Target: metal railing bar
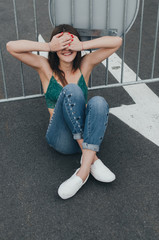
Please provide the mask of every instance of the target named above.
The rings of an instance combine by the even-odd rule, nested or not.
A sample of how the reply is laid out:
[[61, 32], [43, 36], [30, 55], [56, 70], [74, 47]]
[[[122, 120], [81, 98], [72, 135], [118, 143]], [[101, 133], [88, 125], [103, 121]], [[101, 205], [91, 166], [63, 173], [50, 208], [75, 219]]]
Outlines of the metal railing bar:
[[152, 68], [151, 79], [153, 79], [154, 73], [155, 64], [156, 54], [157, 43], [158, 35], [159, 21], [159, 2], [158, 4], [157, 19], [156, 26], [155, 37], [154, 48], [153, 53]]
[[16, 5], [15, 0], [13, 0], [13, 4], [14, 14], [15, 25], [16, 29], [16, 33], [17, 39], [19, 39], [19, 35], [18, 26], [17, 16]]
[[123, 26], [123, 37], [122, 52], [122, 57], [121, 72], [121, 83], [123, 83], [124, 73], [124, 66], [125, 56], [125, 52], [126, 36], [126, 25], [127, 17], [127, 13], [126, 9], [127, 11], [128, 0], [124, 0], [124, 11]]
[[109, 29], [110, 27], [110, 14], [109, 16], [110, 10], [110, 0], [107, 0], [106, 3], [106, 29]]
[[[93, 0], [89, 0], [89, 29], [90, 31], [93, 27]], [[92, 73], [91, 73], [89, 82], [89, 86], [92, 87], [92, 82], [93, 84], [92, 77]], [[92, 48], [90, 51], [91, 54], [92, 50]], [[92, 35], [91, 38], [92, 40]]]
[[[15, 0], [13, 0], [13, 4], [14, 14], [15, 23], [16, 31], [17, 39], [19, 39], [19, 37], [18, 24], [17, 17], [16, 4]], [[22, 62], [20, 62], [20, 67], [21, 77], [22, 91], [23, 96], [25, 96], [24, 82], [23, 67]]]
[[[109, 16], [110, 10], [110, 0], [107, 0], [106, 5], [106, 29], [109, 30], [110, 26], [109, 28], [110, 22], [110, 14]], [[106, 61], [106, 74], [105, 81], [105, 85], [107, 85], [109, 80], [108, 77], [108, 72], [109, 58], [107, 58]]]
[[139, 74], [140, 64], [141, 52], [142, 38], [143, 24], [144, 10], [144, 0], [142, 0], [141, 14], [140, 27], [139, 41], [138, 56], [137, 66], [136, 77], [136, 81], [138, 81]]
[[[34, 20], [35, 26], [34, 24], [35, 28], [35, 33], [36, 41], [38, 41], [38, 31], [37, 16], [37, 10], [36, 5], [37, 7], [36, 0], [33, 0], [33, 4], [34, 16]], [[44, 92], [43, 91], [41, 82], [39, 79], [40, 87], [40, 93]], [[39, 52], [36, 53], [39, 55]]]
[[115, 87], [122, 87], [130, 85], [140, 84], [149, 83], [155, 82], [159, 82], [159, 78], [156, 78], [152, 79], [148, 79], [135, 81], [129, 82], [119, 83], [109, 84], [107, 85], [95, 86], [87, 89], [90, 90], [95, 90], [100, 89]]
[[93, 0], [89, 0], [89, 29], [92, 29], [93, 27]]
[[37, 17], [37, 11], [36, 4], [36, 0], [33, 0], [33, 4], [34, 16], [34, 20], [35, 26], [34, 24], [35, 28], [35, 33], [36, 39], [38, 42], [38, 30]]
[[[159, 78], [154, 78], [154, 79], [138, 80], [139, 81], [126, 82], [122, 83], [110, 84], [107, 85], [95, 86], [87, 89], [90, 91], [91, 90], [103, 89], [105, 88], [118, 87], [122, 87], [130, 85], [141, 84], [154, 82], [158, 82], [159, 80]], [[44, 94], [35, 94], [37, 95], [33, 95], [25, 96], [17, 97], [5, 99], [0, 99], [0, 103], [10, 102], [11, 101], [15, 101], [29, 99], [44, 97]]]
[[35, 94], [37, 95], [33, 95], [25, 96], [17, 97], [5, 99], [0, 99], [0, 103], [8, 102], [13, 101], [15, 101], [22, 100], [35, 98], [44, 97], [44, 94]]
[[105, 81], [105, 85], [108, 85], [108, 81], [109, 81], [108, 77], [108, 73], [109, 63], [109, 58], [107, 58], [106, 61], [106, 74]]
[[3, 59], [1, 47], [0, 45], [0, 58], [2, 73], [2, 77], [3, 81], [4, 91], [5, 98], [8, 98], [7, 90], [6, 83], [5, 75], [4, 68]]
[[74, 18], [75, 20], [74, 12], [75, 8], [74, 4], [74, 0], [71, 0], [71, 24], [73, 27], [74, 23]]
[[[92, 76], [92, 72], [91, 72], [89, 80], [89, 87], [92, 87], [93, 83]], [[91, 53], [92, 51], [93, 50], [88, 51]]]

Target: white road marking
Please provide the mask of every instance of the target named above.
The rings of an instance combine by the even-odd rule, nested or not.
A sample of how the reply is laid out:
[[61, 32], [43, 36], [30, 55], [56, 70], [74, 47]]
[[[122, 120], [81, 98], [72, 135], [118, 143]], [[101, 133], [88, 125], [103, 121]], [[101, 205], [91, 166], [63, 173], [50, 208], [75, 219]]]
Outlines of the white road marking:
[[[152, 100], [152, 103], [159, 103], [159, 97], [145, 84], [140, 84], [136, 85], [137, 84], [133, 85], [123, 86], [123, 87], [128, 93], [137, 105], [138, 104], [150, 104]], [[120, 82], [121, 74], [121, 67], [122, 59], [115, 53], [109, 57], [109, 70], [118, 82]], [[124, 79], [128, 82], [136, 81], [136, 74], [133, 70], [129, 68], [127, 64], [124, 63]], [[106, 65], [104, 60], [103, 64]], [[141, 80], [140, 77], [139, 80]]]
[[[159, 146], [159, 97], [145, 84], [134, 84], [136, 85], [123, 86], [123, 87], [131, 97], [134, 100], [135, 104], [129, 105], [123, 105], [119, 107], [113, 108], [110, 109], [110, 113], [117, 117], [126, 124], [130, 127], [135, 130], [158, 146]], [[122, 59], [115, 53], [109, 57], [109, 70], [110, 72], [118, 82], [120, 82], [121, 72], [121, 65]], [[136, 77], [135, 72], [130, 69], [124, 62], [124, 78], [127, 82], [135, 81]], [[45, 57], [48, 58], [48, 52], [40, 52], [40, 56], [41, 55]], [[41, 35], [39, 35], [39, 42], [46, 42]], [[105, 67], [107, 62], [103, 61]]]
[[[117, 117], [126, 124], [138, 132], [158, 146], [159, 146], [159, 97], [145, 84], [139, 84], [135, 85], [123, 86], [123, 87], [129, 94], [136, 104], [130, 105], [123, 105], [119, 107], [109, 109], [111, 113]], [[114, 77], [115, 77], [118, 82], [120, 82], [121, 72], [121, 64], [122, 60], [118, 55], [114, 53], [113, 55], [109, 57], [109, 70]], [[136, 75], [124, 62], [124, 78], [127, 81], [135, 81]], [[105, 60], [102, 64], [106, 65]]]

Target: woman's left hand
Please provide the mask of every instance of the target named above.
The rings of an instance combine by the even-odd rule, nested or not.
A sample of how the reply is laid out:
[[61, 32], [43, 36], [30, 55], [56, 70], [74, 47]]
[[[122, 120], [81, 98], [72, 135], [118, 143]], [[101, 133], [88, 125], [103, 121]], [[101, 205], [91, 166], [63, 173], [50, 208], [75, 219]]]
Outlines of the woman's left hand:
[[78, 38], [78, 37], [72, 34], [71, 33], [72, 38], [72, 42], [71, 42], [69, 47], [68, 48], [69, 50], [78, 51], [82, 51], [83, 50], [82, 47], [83, 49], [82, 45], [83, 47], [82, 43]]

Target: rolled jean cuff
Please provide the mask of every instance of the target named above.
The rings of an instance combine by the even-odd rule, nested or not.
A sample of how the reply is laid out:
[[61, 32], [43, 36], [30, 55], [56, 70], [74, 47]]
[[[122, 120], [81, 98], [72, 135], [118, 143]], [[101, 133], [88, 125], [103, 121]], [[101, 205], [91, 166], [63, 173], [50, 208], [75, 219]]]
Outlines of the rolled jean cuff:
[[90, 144], [83, 142], [82, 145], [83, 149], [87, 149], [97, 152], [99, 151], [99, 146], [98, 145]]
[[82, 139], [82, 134], [80, 133], [75, 133], [77, 134], [73, 134], [73, 139], [78, 140], [78, 139]]

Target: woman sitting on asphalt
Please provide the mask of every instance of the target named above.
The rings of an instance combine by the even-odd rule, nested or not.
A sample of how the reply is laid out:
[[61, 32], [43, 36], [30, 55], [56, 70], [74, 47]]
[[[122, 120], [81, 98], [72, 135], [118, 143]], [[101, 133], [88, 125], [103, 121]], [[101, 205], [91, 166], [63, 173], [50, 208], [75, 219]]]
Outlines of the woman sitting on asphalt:
[[[81, 165], [69, 179], [62, 183], [58, 189], [58, 193], [61, 198], [66, 199], [71, 197], [87, 182], [90, 172], [96, 180], [103, 182], [111, 182], [115, 180], [115, 176], [98, 158], [96, 154], [98, 152], [107, 127], [109, 108], [107, 103], [103, 97], [97, 96], [93, 97], [87, 102], [88, 83], [90, 75], [94, 67], [115, 52], [122, 45], [122, 38], [115, 36], [105, 36], [91, 40], [85, 41], [81, 41], [78, 33], [75, 28], [67, 24], [63, 24], [56, 27], [53, 31], [49, 43], [44, 43], [32, 41], [24, 40], [11, 41], [7, 43], [7, 49], [11, 55], [35, 69], [38, 73], [40, 77], [50, 117], [50, 122], [46, 134], [46, 138], [49, 145], [59, 152], [65, 154], [69, 154], [82, 153], [81, 158]], [[34, 51], [42, 51], [49, 52], [48, 59], [42, 56], [31, 53]], [[81, 50], [96, 49], [97, 50], [81, 57]]]

